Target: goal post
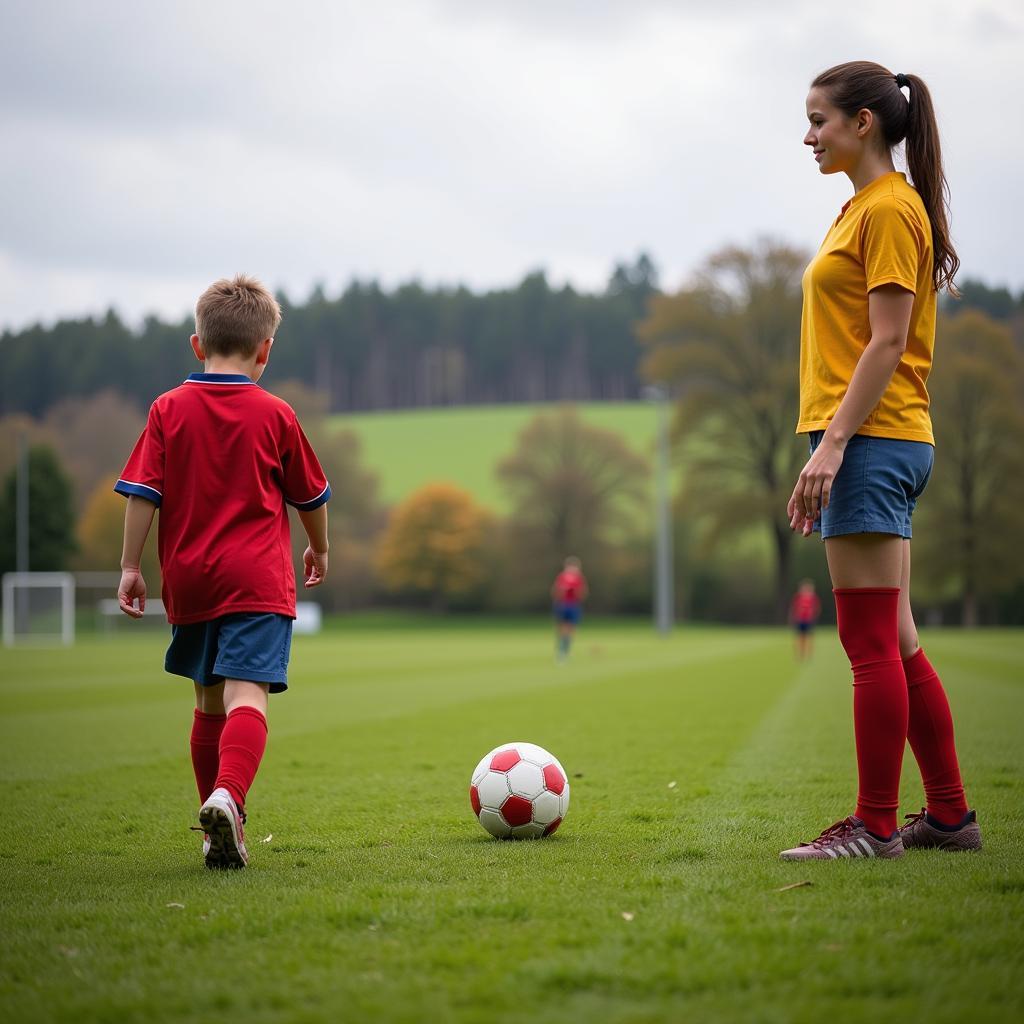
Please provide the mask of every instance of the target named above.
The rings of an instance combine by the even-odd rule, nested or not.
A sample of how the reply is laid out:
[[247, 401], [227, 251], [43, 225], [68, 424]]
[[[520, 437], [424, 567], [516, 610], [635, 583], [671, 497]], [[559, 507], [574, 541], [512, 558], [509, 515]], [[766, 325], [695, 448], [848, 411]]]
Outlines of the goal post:
[[75, 640], [75, 579], [70, 572], [12, 572], [2, 576], [2, 600], [3, 644], [8, 647], [20, 644], [54, 645], [71, 645]]

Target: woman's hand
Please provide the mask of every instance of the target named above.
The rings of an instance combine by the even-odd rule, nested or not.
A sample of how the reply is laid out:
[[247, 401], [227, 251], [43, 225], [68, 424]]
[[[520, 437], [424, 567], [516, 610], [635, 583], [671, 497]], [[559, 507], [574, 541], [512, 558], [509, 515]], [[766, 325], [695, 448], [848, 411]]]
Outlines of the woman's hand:
[[812, 533], [814, 523], [819, 517], [822, 509], [828, 508], [833, 481], [842, 464], [846, 444], [829, 439], [827, 433], [811, 455], [800, 474], [787, 507], [791, 530], [799, 531], [806, 537]]

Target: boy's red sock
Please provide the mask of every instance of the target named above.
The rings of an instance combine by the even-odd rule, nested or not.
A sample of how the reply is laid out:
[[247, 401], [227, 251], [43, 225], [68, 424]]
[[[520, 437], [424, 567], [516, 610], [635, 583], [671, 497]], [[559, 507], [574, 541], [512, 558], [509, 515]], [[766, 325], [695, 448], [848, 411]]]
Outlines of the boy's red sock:
[[887, 838], [896, 830], [900, 775], [907, 734], [908, 714], [908, 694], [898, 642], [898, 614], [899, 588], [834, 589], [839, 637], [853, 667], [854, 719], [859, 783], [856, 813], [871, 833]]
[[210, 714], [196, 709], [190, 738], [191, 758], [200, 801], [205, 802], [215, 787], [219, 766], [219, 743], [226, 719], [225, 714]]
[[215, 788], [226, 788], [240, 809], [244, 810], [246, 796], [259, 767], [267, 742], [267, 722], [263, 714], [255, 708], [244, 706], [233, 709], [228, 715], [221, 737], [219, 752], [220, 762]]
[[921, 772], [929, 815], [944, 825], [959, 825], [968, 811], [955, 746], [953, 722], [946, 694], [938, 676], [920, 647], [915, 654], [903, 662], [909, 697], [909, 719], [908, 738]]

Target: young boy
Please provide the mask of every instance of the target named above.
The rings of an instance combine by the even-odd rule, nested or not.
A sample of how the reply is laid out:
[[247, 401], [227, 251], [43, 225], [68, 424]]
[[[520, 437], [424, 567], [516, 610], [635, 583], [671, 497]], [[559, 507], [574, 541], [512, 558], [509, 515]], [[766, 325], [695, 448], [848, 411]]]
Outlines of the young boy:
[[556, 577], [551, 588], [551, 594], [556, 625], [556, 659], [562, 662], [568, 656], [575, 630], [582, 618], [582, 603], [588, 592], [587, 582], [583, 575], [580, 560], [571, 556], [565, 559], [562, 570]]
[[173, 631], [164, 669], [194, 680], [196, 703], [190, 747], [201, 806], [199, 813], [207, 868], [243, 868], [248, 862], [243, 830], [246, 798], [266, 746], [268, 692], [284, 692], [296, 598], [286, 503], [295, 507], [310, 542], [304, 554], [305, 588], [322, 584], [328, 569], [327, 509], [331, 489], [291, 407], [256, 385], [267, 364], [282, 311], [273, 296], [255, 279], [241, 275], [212, 284], [198, 300], [192, 350], [205, 368], [153, 402], [146, 426], [114, 489], [128, 497], [118, 601], [127, 616], [142, 617], [147, 589], [138, 566], [155, 511], [160, 508], [158, 545], [164, 606]]

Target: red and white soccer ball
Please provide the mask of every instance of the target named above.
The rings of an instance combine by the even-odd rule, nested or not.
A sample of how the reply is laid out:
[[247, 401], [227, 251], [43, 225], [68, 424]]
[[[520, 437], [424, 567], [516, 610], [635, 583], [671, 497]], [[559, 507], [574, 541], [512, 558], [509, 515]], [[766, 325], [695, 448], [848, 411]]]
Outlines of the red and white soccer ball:
[[531, 743], [517, 742], [496, 747], [480, 761], [471, 777], [470, 798], [473, 809], [484, 829], [497, 838], [540, 838], [551, 834], [559, 827], [568, 809], [570, 789], [566, 773], [556, 758], [541, 747]]

